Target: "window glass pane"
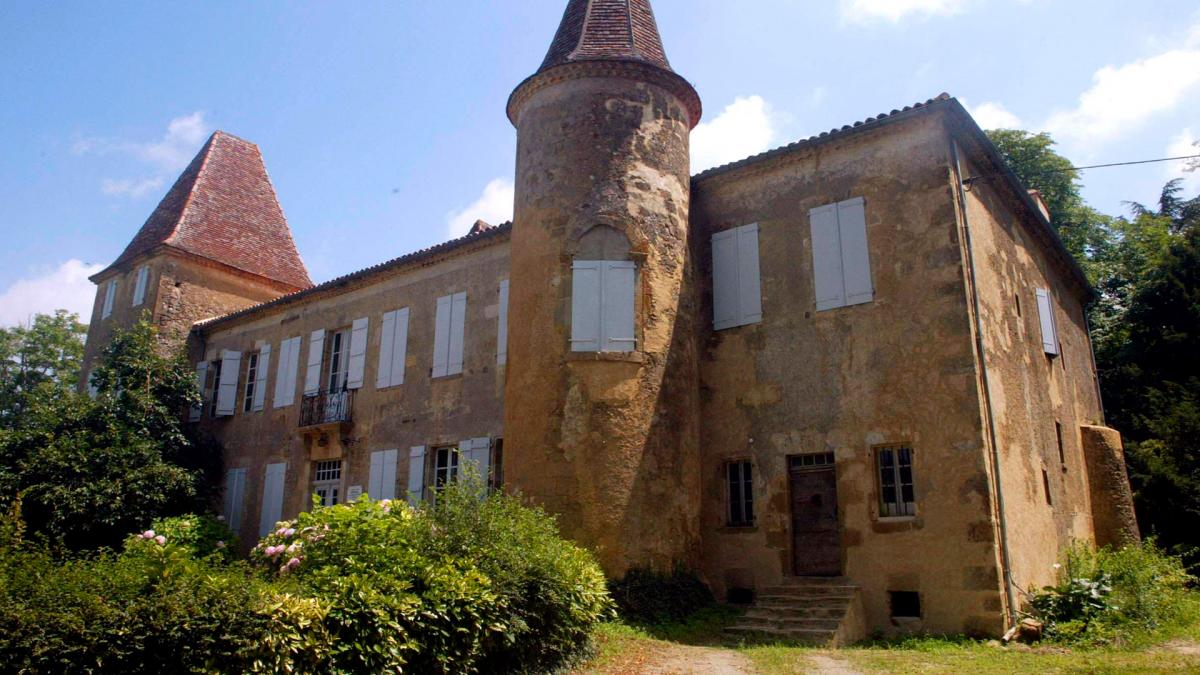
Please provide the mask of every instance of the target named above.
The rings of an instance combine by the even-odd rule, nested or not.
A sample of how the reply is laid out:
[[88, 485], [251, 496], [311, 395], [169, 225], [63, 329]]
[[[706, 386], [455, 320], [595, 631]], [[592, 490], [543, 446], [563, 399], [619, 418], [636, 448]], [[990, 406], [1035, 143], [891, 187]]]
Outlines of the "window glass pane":
[[743, 518], [742, 509], [741, 484], [740, 477], [740, 464], [735, 462], [727, 465], [729, 492], [729, 503], [730, 513], [729, 518], [730, 524], [737, 524], [741, 523]]
[[744, 512], [745, 522], [750, 523], [754, 523], [753, 494], [751, 469], [751, 465], [748, 461], [743, 464], [743, 493], [745, 505]]

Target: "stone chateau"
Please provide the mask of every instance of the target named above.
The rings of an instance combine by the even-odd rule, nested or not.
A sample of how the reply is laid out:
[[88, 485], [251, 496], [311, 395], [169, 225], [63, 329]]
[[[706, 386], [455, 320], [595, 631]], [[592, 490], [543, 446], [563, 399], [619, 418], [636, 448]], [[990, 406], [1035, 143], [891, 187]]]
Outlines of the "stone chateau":
[[1118, 433], [1106, 428], [1084, 312], [1094, 292], [1050, 225], [1044, 205], [1021, 185], [960, 103], [946, 94], [693, 176], [689, 172], [689, 133], [701, 119], [701, 98], [668, 63], [648, 0], [570, 0], [543, 64], [512, 93], [506, 112], [518, 135], [514, 223], [476, 225], [468, 235], [315, 286], [308, 277], [256, 145], [221, 131], [213, 134], [114, 264], [92, 278], [99, 288], [87, 344], [85, 373], [112, 332], [148, 313], [166, 341], [187, 345], [205, 401], [188, 419], [224, 445], [227, 474], [221, 510], [246, 543], [309, 506], [314, 493], [327, 505], [360, 497], [430, 499], [472, 461], [496, 488], [514, 491], [555, 513], [565, 534], [593, 550], [612, 577], [636, 566], [693, 568], [721, 600], [756, 602], [743, 628], [848, 641], [869, 630], [1004, 633], [1029, 588], [1051, 583], [1058, 552], [1074, 539], [1113, 543], [1136, 537]]

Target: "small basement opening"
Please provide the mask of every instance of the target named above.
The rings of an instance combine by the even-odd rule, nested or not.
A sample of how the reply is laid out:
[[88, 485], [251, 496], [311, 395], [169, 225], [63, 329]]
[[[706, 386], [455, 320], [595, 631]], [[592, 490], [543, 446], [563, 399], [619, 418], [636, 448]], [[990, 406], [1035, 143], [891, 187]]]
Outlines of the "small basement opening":
[[911, 591], [889, 591], [890, 600], [891, 618], [921, 618], [921, 608], [920, 593]]

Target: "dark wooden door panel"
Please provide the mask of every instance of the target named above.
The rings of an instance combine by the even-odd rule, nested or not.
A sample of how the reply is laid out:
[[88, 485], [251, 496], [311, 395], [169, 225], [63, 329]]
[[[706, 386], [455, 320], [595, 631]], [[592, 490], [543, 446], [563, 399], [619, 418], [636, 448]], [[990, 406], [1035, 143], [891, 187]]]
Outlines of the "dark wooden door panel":
[[831, 467], [823, 470], [790, 470], [794, 574], [798, 576], [841, 576], [841, 551], [837, 507], [836, 473]]

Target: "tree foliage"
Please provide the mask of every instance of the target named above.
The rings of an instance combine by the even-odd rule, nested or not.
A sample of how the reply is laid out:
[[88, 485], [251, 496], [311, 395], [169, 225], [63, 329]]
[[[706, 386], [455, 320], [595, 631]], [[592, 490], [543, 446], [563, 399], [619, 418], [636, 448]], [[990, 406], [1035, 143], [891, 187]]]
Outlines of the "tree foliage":
[[65, 385], [43, 386], [23, 393], [17, 412], [8, 411], [12, 423], [0, 432], [0, 507], [21, 495], [23, 515], [32, 533], [42, 534], [58, 544], [77, 550], [117, 545], [127, 533], [159, 517], [199, 510], [208, 499], [220, 456], [211, 445], [196, 442], [185, 433], [180, 415], [198, 398], [192, 374], [182, 360], [158, 353], [155, 332], [145, 321], [115, 335], [94, 372], [95, 400]]
[[79, 316], [59, 309], [52, 315], [37, 314], [28, 326], [18, 326], [11, 328], [0, 328], [0, 428], [10, 426], [25, 407], [28, 398], [41, 388], [50, 387], [58, 391], [68, 390], [77, 386], [87, 326], [79, 322]]

